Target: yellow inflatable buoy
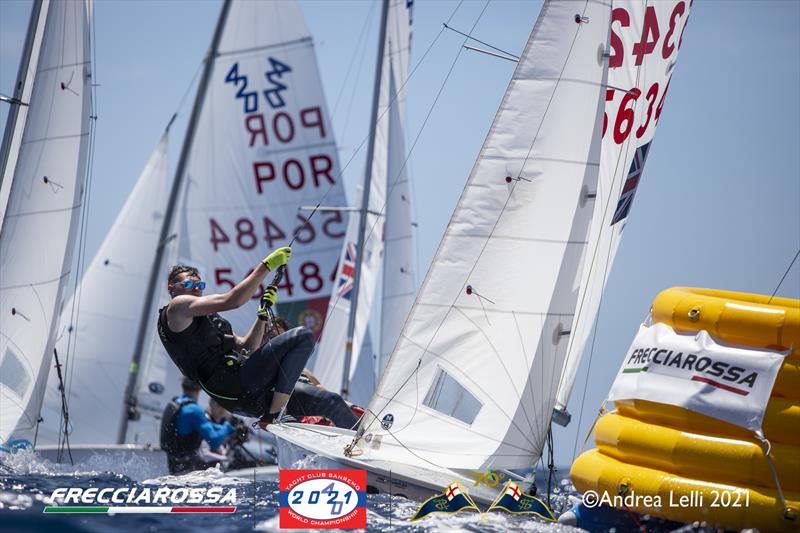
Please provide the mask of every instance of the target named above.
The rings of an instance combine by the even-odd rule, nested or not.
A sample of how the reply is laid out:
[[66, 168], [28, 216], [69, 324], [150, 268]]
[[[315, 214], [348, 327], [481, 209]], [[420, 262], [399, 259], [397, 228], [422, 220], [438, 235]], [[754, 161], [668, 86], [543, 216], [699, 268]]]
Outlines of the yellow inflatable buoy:
[[[597, 420], [594, 435], [597, 448], [580, 455], [571, 467], [571, 478], [580, 492], [593, 491], [619, 497], [630, 496], [613, 506], [682, 522], [704, 521], [725, 528], [755, 528], [765, 531], [800, 531], [800, 357], [800, 300], [708, 289], [674, 288], [661, 292], [654, 301], [651, 311], [653, 320], [685, 332], [705, 330], [720, 342], [790, 352], [779, 372], [766, 410], [762, 428], [771, 445], [771, 455], [788, 509], [784, 509], [762, 444], [749, 430], [680, 407], [636, 399], [615, 402], [616, 409]], [[654, 498], [661, 504], [654, 508]]]

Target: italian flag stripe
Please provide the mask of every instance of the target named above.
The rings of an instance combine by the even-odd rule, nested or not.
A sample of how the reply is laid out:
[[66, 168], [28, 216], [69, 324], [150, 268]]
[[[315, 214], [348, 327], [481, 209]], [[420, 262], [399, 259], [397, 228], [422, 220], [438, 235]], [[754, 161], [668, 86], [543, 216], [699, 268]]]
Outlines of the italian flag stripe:
[[204, 507], [195, 506], [181, 507], [147, 506], [113, 506], [109, 507], [87, 506], [49, 506], [44, 508], [44, 513], [93, 513], [116, 514], [155, 514], [178, 513], [232, 513], [236, 511], [236, 506]]

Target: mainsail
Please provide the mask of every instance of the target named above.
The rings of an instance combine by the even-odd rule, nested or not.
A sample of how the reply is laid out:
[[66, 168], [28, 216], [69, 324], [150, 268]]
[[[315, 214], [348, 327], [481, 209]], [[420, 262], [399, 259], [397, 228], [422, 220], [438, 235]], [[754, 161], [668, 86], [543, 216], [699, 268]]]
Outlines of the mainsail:
[[[345, 200], [340, 178], [337, 150], [320, 82], [312, 40], [296, 2], [263, 2], [233, 1], [213, 63], [213, 69], [192, 144], [185, 175], [187, 235], [180, 235], [188, 248], [188, 256], [208, 284], [207, 293], [226, 292], [248, 274], [271, 249], [287, 245], [295, 234], [292, 260], [279, 287], [278, 311], [292, 323], [307, 325], [317, 333], [322, 326], [333, 284], [332, 279], [347, 224], [344, 212], [318, 213], [308, 223], [298, 207], [316, 204], [323, 199], [327, 205], [344, 206]], [[225, 313], [236, 331], [246, 332], [255, 318], [255, 305]], [[261, 293], [252, 295], [256, 302]]]
[[28, 71], [36, 71], [21, 140], [11, 142], [19, 151], [3, 171], [3, 187], [10, 187], [0, 232], [0, 299], [2, 306], [0, 317], [0, 443], [12, 437], [33, 440], [39, 416], [56, 334], [58, 305], [68, 278], [78, 228], [86, 174], [92, 108], [88, 5], [84, 2], [44, 2], [34, 4], [42, 30], [31, 27], [28, 40], [41, 38], [41, 45], [35, 43]]
[[[405, 95], [403, 90], [398, 96], [398, 104], [389, 110], [389, 126], [387, 175], [390, 181], [385, 217], [383, 266], [383, 281], [381, 301], [381, 322], [377, 363], [374, 370], [376, 384], [387, 364], [392, 351], [398, 339], [406, 317], [413, 303], [416, 292], [415, 261], [414, 239], [411, 203], [411, 192], [404, 135], [404, 119]], [[398, 79], [392, 78], [391, 94], [396, 94], [395, 84], [397, 80], [405, 80], [405, 76]], [[374, 390], [374, 386], [370, 386], [366, 397], [369, 398]]]
[[34, 3], [29, 24], [26, 41], [23, 50], [13, 94], [11, 95], [12, 101], [7, 117], [0, 154], [0, 228], [2, 228], [5, 212], [20, 150], [20, 145], [28, 115], [30, 98], [32, 93], [38, 60], [44, 32], [47, 9], [46, 5], [42, 9], [42, 2]]
[[587, 196], [596, 189], [599, 170], [610, 13], [609, 4], [590, 2], [546, 2], [529, 38], [486, 139], [368, 410], [373, 414], [363, 419], [359, 430], [374, 459], [469, 469], [529, 467], [539, 456], [544, 445], [577, 298], [577, 286], [593, 208]]
[[[147, 285], [147, 274], [154, 258], [171, 180], [168, 171], [168, 132], [165, 132], [150, 157], [136, 184], [73, 294], [61, 311], [60, 328], [56, 345], [63, 368], [64, 388], [71, 421], [70, 440], [72, 444], [109, 444], [115, 442], [130, 360], [130, 348], [134, 343], [141, 313], [142, 291]], [[39, 443], [56, 445], [63, 430], [61, 385], [55, 368], [51, 368], [42, 415], [44, 420], [40, 427]], [[165, 393], [165, 382], [150, 386]]]
[[620, 242], [662, 110], [692, 3], [681, 0], [650, 2], [625, 0], [614, 3], [611, 21], [611, 46], [609, 62], [609, 86], [605, 92], [605, 113], [600, 173], [594, 206], [593, 222], [582, 270], [579, 299], [568, 347], [566, 362], [557, 397], [556, 410], [565, 412], [584, 350], [600, 307], [602, 293]]
[[[411, 13], [409, 4], [404, 0], [387, 0], [386, 26], [380, 61], [377, 103], [372, 159], [366, 163], [371, 174], [367, 202], [359, 207], [366, 217], [364, 243], [359, 276], [355, 323], [351, 349], [353, 356], [345, 370], [349, 323], [357, 262], [359, 235], [359, 216], [351, 217], [340, 256], [335, 289], [329, 306], [325, 332], [320, 341], [314, 372], [325, 386], [338, 390], [342, 384], [345, 371], [349, 382], [354, 377], [362, 350], [385, 251], [396, 260], [383, 273], [391, 295], [407, 292], [404, 286], [395, 284], [394, 278], [412, 257], [411, 252], [408, 180], [405, 171], [406, 156], [404, 148], [405, 84], [409, 62]], [[354, 379], [348, 391], [351, 399], [364, 402], [368, 400], [374, 386], [374, 380]], [[410, 302], [396, 301], [398, 315], [390, 315], [383, 325], [396, 336]], [[382, 347], [392, 342], [381, 340]], [[389, 227], [390, 221], [401, 226]], [[389, 247], [384, 251], [384, 238]]]

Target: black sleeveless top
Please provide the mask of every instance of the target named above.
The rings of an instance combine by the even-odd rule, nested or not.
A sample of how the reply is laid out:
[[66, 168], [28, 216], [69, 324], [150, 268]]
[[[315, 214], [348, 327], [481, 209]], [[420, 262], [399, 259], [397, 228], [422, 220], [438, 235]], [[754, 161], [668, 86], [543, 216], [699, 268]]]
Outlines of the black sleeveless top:
[[219, 367], [224, 365], [224, 356], [233, 354], [235, 346], [232, 328], [229, 322], [216, 313], [204, 316], [195, 317], [189, 327], [179, 332], [171, 331], [167, 323], [167, 305], [159, 310], [158, 322], [157, 326], [160, 339], [170, 357], [183, 375], [199, 382], [206, 383]]

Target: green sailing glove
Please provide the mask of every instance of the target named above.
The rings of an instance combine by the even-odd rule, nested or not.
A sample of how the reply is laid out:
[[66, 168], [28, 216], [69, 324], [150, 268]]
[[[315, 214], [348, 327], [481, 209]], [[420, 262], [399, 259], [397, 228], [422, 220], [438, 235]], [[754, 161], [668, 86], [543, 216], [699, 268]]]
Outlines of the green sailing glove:
[[287, 246], [277, 249], [267, 256], [262, 262], [271, 271], [273, 271], [280, 266], [286, 265], [291, 257], [291, 248]]
[[257, 314], [259, 319], [265, 321], [269, 319], [269, 309], [277, 302], [277, 287], [273, 285], [269, 285], [265, 290], [260, 300], [259, 308]]

